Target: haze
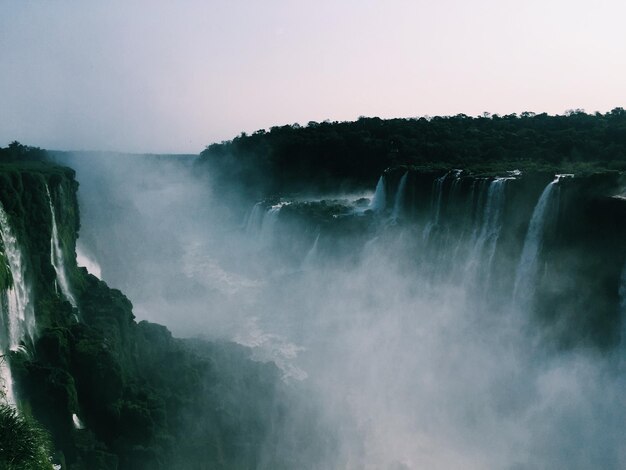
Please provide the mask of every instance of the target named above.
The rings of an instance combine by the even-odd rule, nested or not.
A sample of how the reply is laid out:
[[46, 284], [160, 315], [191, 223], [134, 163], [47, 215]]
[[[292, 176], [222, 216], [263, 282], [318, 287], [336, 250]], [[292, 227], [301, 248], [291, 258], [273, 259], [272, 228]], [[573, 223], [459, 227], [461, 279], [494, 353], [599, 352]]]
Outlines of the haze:
[[198, 152], [208, 144], [262, 128], [297, 122], [356, 119], [361, 115], [387, 117], [518, 112], [527, 111], [558, 113], [574, 108], [603, 112], [626, 103], [626, 57], [624, 53], [626, 4], [619, 1], [524, 1], [366, 1], [264, 2], [220, 1], [52, 2], [4, 0], [0, 6], [0, 145], [15, 140], [45, 148], [119, 150], [134, 152]]
[[[478, 179], [463, 187], [462, 180], [434, 186], [432, 200], [421, 201], [425, 218], [402, 219], [414, 209], [393, 202], [399, 221], [389, 221], [392, 201], [403, 201], [390, 186], [387, 209], [367, 192], [378, 215], [329, 216], [330, 225], [314, 218], [289, 216], [289, 208], [299, 202], [285, 198], [282, 206], [225, 196], [191, 158], [75, 153], [56, 157], [77, 171], [81, 224], [78, 252], [95, 264], [104, 281], [128, 294], [138, 318], [165, 323], [176, 335], [232, 340], [249, 347], [253, 359], [276, 363], [291, 394], [284, 406], [287, 424], [274, 427], [257, 469], [277, 468], [272, 461], [294, 461], [290, 468], [329, 469], [438, 469], [623, 468], [626, 461], [623, 438], [624, 343], [604, 353], [581, 343], [572, 349], [558, 347], [558, 338], [570, 331], [580, 331], [580, 316], [549, 323], [533, 314], [536, 278], [539, 263], [527, 245], [539, 250], [539, 225], [525, 237], [511, 221], [519, 217], [543, 220], [548, 234], [558, 208], [568, 206], [554, 183], [521, 192], [514, 178]], [[563, 250], [559, 265], [574, 266], [595, 255]], [[578, 273], [564, 269], [553, 285], [587, 285]], [[325, 205], [314, 197], [299, 209], [310, 216]], [[583, 294], [565, 301], [563, 308], [580, 313]], [[594, 314], [598, 316], [606, 296], [595, 296]], [[621, 290], [622, 311], [626, 307], [625, 270]], [[362, 193], [341, 198], [350, 207]], [[416, 190], [416, 180], [408, 183], [405, 196]], [[536, 218], [534, 206], [548, 208]], [[623, 256], [616, 254], [616, 264], [623, 265]], [[460, 173], [450, 172], [447, 179], [458, 178]], [[517, 284], [526, 286], [514, 295]]]

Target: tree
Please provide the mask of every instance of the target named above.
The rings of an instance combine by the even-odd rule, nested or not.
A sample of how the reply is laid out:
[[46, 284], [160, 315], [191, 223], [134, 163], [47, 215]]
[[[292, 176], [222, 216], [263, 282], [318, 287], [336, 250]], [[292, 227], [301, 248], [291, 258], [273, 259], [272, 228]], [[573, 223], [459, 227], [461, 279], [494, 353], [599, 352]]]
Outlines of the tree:
[[5, 148], [0, 148], [0, 162], [13, 162], [29, 160], [30, 161], [41, 161], [46, 159], [46, 152], [37, 147], [32, 147], [23, 145], [17, 141], [13, 141]]

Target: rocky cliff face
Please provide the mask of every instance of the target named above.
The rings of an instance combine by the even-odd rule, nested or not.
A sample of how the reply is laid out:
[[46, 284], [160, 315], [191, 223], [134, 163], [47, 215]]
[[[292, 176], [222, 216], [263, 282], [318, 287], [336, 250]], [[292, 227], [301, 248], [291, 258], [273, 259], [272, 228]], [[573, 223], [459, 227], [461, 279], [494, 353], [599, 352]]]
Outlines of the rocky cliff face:
[[[73, 170], [47, 164], [4, 166], [0, 171], [0, 198], [3, 214], [0, 284], [3, 296], [0, 344], [12, 367], [2, 369], [5, 386], [9, 378], [14, 402], [41, 422], [52, 434], [58, 462], [71, 469], [162, 468], [297, 468], [305, 461], [314, 469], [316, 459], [341, 468], [341, 449], [366, 460], [385, 453], [386, 444], [367, 453], [359, 447], [364, 427], [341, 427], [355, 417], [348, 413], [318, 418], [319, 409], [330, 409], [346, 397], [366, 397], [356, 416], [389, 417], [390, 402], [378, 403], [379, 387], [396, 386], [399, 417], [418, 409], [414, 394], [423, 392], [412, 379], [425, 366], [419, 361], [438, 348], [451, 350], [450, 332], [458, 328], [456, 340], [473, 351], [476, 336], [488, 344], [509, 330], [492, 327], [517, 316], [527, 318], [515, 358], [538, 344], [552, 352], [531, 357], [518, 385], [532, 383], [535, 362], [549, 364], [565, 351], [615, 351], [623, 329], [620, 302], [620, 280], [626, 261], [626, 206], [623, 176], [616, 172], [571, 177], [542, 172], [482, 174], [456, 170], [431, 172], [402, 166], [383, 173], [373, 194], [317, 199], [277, 197], [251, 202], [245, 224], [233, 208], [235, 223], [227, 238], [234, 240], [226, 254], [236, 255], [244, 243], [246, 261], [223, 266], [258, 269], [259, 282], [252, 287], [266, 286], [258, 312], [266, 299], [270, 318], [277, 311], [294, 322], [280, 322], [277, 327], [296, 327], [295, 337], [304, 342], [304, 365], [311, 378], [292, 389], [280, 379], [289, 373], [292, 356], [278, 357], [281, 368], [248, 360], [249, 350], [233, 344], [175, 339], [165, 327], [135, 320], [129, 299], [76, 264], [74, 253], [79, 226]], [[400, 358], [408, 363], [401, 373], [386, 375], [386, 364], [397, 363], [393, 349], [367, 348], [373, 329], [354, 330], [355, 325], [374, 324], [391, 336], [388, 345], [401, 341]], [[435, 342], [411, 333], [436, 317], [449, 318], [453, 318]], [[116, 220], [120, 207], [102, 200], [106, 216], [90, 229], [95, 239], [107, 224], [117, 227], [129, 219]], [[310, 385], [325, 382], [338, 384], [339, 396], [327, 396]], [[242, 339], [269, 361], [257, 339], [280, 338], [267, 334]], [[171, 259], [160, 252], [150, 258], [161, 269], [174, 270]], [[376, 383], [360, 381], [359, 370], [376, 371]], [[143, 275], [140, 267], [123, 265], [130, 277]], [[157, 201], [154, 220], [161, 224], [166, 215]], [[509, 371], [497, 371], [492, 378], [499, 384]], [[314, 354], [329, 358], [317, 367]], [[349, 370], [355, 383], [341, 382]], [[172, 318], [184, 318], [186, 311], [173, 311]], [[205, 291], [198, 288], [183, 292], [186, 296]], [[120, 250], [118, 259], [135, 260]], [[99, 210], [97, 197], [89, 210]], [[455, 309], [441, 307], [450, 300]], [[145, 234], [155, 226], [145, 223]], [[497, 347], [486, 349], [488, 358]]]
[[263, 238], [271, 232], [273, 241], [263, 240], [264, 244], [279, 247], [278, 254], [293, 260], [304, 259], [314, 245], [319, 258], [331, 263], [339, 257], [343, 263], [353, 254], [360, 252], [373, 237], [391, 240], [400, 235], [412, 248], [408, 252], [387, 254], [391, 257], [403, 257], [421, 272], [427, 272], [431, 281], [443, 280], [470, 283], [501, 311], [508, 311], [514, 305], [540, 320], [561, 348], [590, 343], [604, 349], [620, 340], [619, 295], [620, 277], [626, 263], [626, 221], [625, 176], [617, 171], [577, 176], [540, 172], [505, 172], [501, 174], [477, 174], [461, 170], [427, 171], [403, 167], [387, 170], [380, 178], [371, 199], [291, 200], [287, 197], [258, 203], [249, 213], [246, 229]]
[[[145, 322], [135, 323], [131, 302], [120, 292], [76, 265], [75, 247], [79, 229], [79, 218], [76, 191], [78, 186], [72, 170], [44, 163], [6, 165], [0, 168], [0, 200], [3, 222], [0, 249], [0, 290], [2, 297], [0, 316], [0, 348], [3, 354], [2, 380], [4, 399], [14, 403], [25, 413], [31, 413], [51, 434], [58, 464], [70, 469], [193, 468], [203, 464], [209, 468], [251, 468], [260, 457], [262, 444], [268, 441], [270, 416], [280, 393], [279, 376], [273, 366], [250, 361], [244, 349], [231, 344], [191, 343], [173, 338], [165, 327]], [[241, 403], [247, 403], [245, 412], [241, 411]]]

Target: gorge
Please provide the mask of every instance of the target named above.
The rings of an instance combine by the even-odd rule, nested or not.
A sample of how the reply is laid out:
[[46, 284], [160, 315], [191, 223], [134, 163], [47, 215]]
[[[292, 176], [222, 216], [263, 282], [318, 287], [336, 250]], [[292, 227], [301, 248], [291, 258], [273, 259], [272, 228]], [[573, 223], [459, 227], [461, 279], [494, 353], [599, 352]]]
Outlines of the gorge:
[[265, 181], [264, 159], [256, 167], [223, 146], [198, 157], [49, 151], [44, 162], [3, 164], [0, 173], [2, 272], [2, 374], [7, 400], [32, 414], [52, 436], [55, 464], [69, 469], [182, 468], [349, 468], [621, 468], [626, 462], [623, 438], [625, 370], [623, 334], [626, 311], [626, 176], [621, 168], [556, 165], [550, 167], [514, 161], [483, 165], [445, 161], [434, 164], [398, 159], [383, 168], [356, 160], [352, 179], [320, 168], [303, 170], [291, 161], [292, 183], [282, 184], [283, 173]]

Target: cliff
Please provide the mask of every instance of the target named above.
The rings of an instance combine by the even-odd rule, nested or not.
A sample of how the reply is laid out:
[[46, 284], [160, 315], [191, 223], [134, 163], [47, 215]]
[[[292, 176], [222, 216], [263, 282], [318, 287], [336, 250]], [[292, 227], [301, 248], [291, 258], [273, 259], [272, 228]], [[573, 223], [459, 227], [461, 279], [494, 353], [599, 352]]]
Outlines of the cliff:
[[587, 114], [579, 111], [560, 116], [529, 113], [472, 117], [466, 115], [425, 117], [408, 119], [361, 118], [354, 122], [309, 122], [305, 127], [297, 124], [262, 129], [250, 135], [243, 133], [231, 140], [209, 145], [201, 154], [200, 163], [215, 176], [213, 184], [220, 185], [227, 191], [236, 185], [239, 191], [258, 197], [264, 193], [293, 192], [306, 190], [329, 191], [363, 188], [372, 185], [385, 168], [407, 165], [438, 169], [455, 168], [493, 170], [505, 170], [509, 168], [541, 169], [562, 173], [626, 169], [626, 112], [620, 107], [606, 113]]
[[267, 443], [269, 417], [281, 393], [279, 375], [274, 366], [251, 361], [245, 349], [229, 343], [188, 342], [174, 338], [165, 327], [134, 319], [131, 302], [122, 294], [76, 265], [75, 246], [80, 224], [76, 195], [78, 186], [72, 170], [42, 162], [0, 164], [0, 201], [3, 219], [0, 253], [0, 289], [2, 296], [0, 347], [10, 365], [1, 369], [5, 397], [17, 404], [22, 413], [33, 416], [50, 434], [55, 452], [54, 461], [68, 469], [187, 468], [251, 468], [260, 457], [263, 443]]
[[[622, 272], [626, 263], [626, 200], [622, 196], [626, 181], [624, 173], [609, 171], [579, 175], [559, 175], [544, 171], [510, 171], [481, 173], [463, 170], [430, 170], [419, 167], [401, 166], [386, 170], [379, 178], [375, 191], [370, 199], [347, 196], [338, 199], [306, 200], [300, 197], [270, 198], [257, 203], [248, 216], [246, 230], [262, 239], [266, 249], [275, 250], [275, 255], [296, 268], [314, 251], [319, 263], [335, 264], [356, 263], [375, 238], [387, 257], [401, 260], [405, 268], [429, 274], [423, 284], [453, 281], [482, 296], [503, 314], [516, 309], [538, 321], [535, 328], [558, 348], [591, 346], [606, 350], [619, 343], [624, 319], [620, 317], [619, 292]], [[409, 248], [399, 252], [393, 249], [399, 236]]]

